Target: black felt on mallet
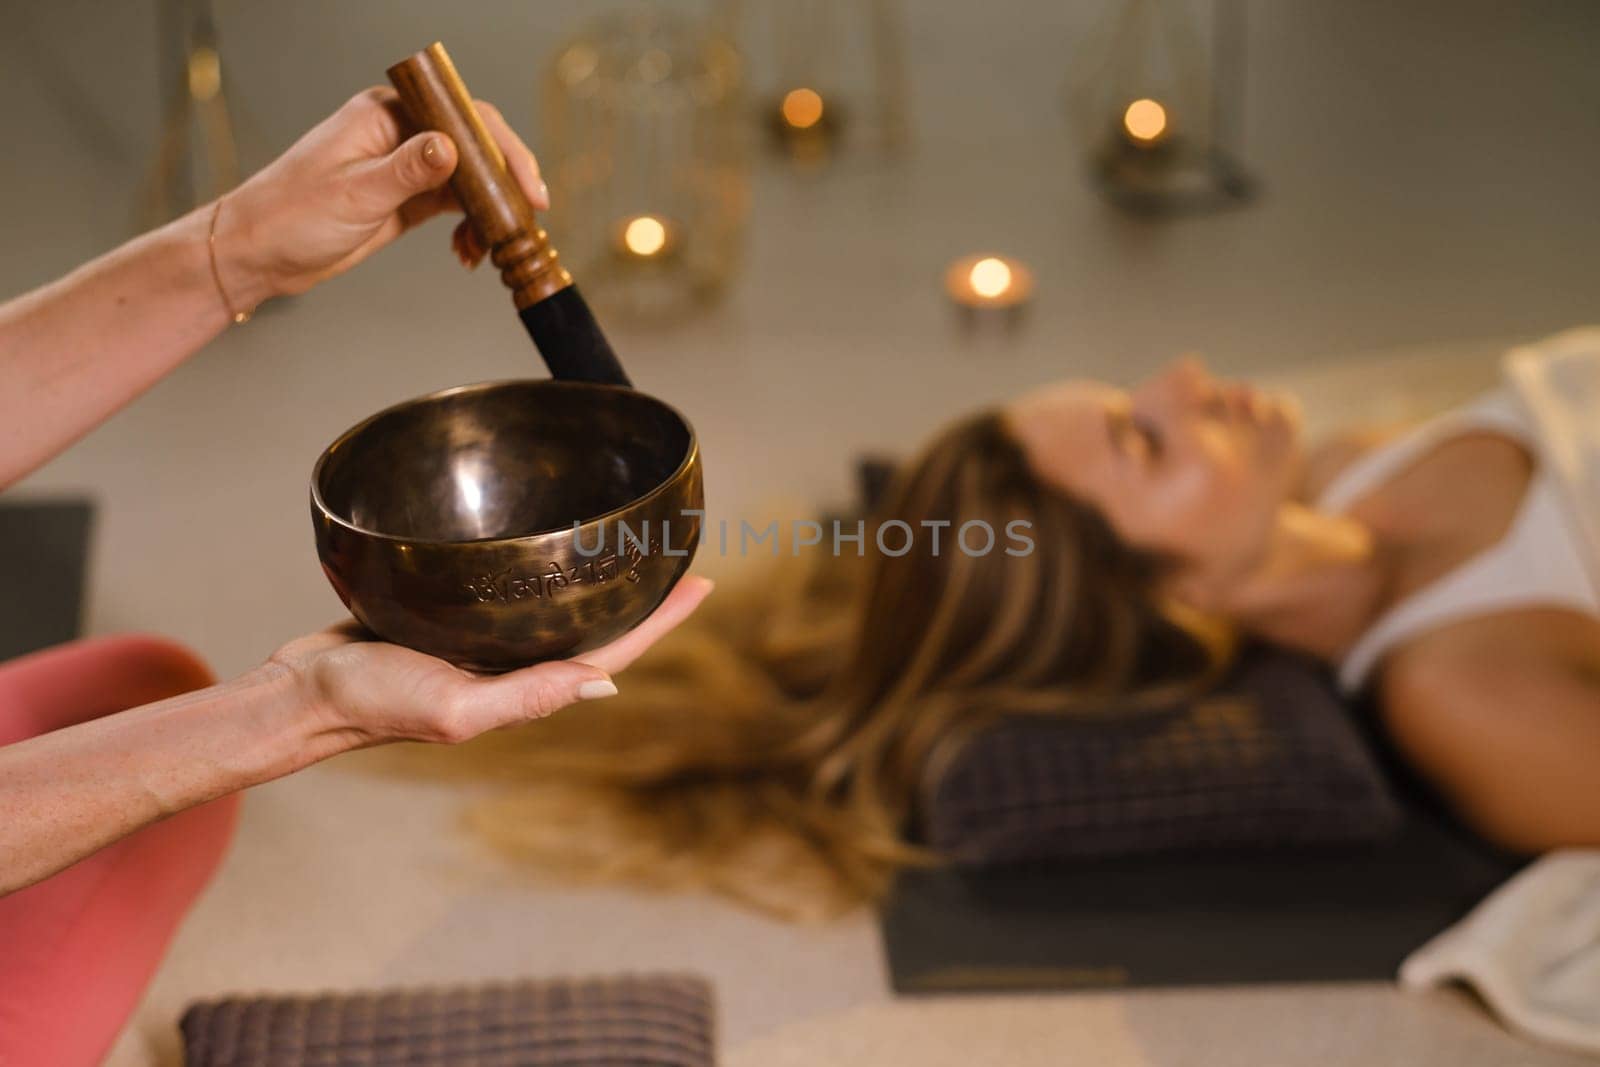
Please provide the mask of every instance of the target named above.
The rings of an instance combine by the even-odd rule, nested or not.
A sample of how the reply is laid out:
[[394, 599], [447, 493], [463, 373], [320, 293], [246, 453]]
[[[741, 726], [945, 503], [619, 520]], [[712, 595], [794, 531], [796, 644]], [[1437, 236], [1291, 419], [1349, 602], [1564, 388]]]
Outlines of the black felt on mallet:
[[554, 378], [630, 386], [630, 382], [613, 350], [575, 284], [570, 284], [541, 300], [519, 310], [520, 318], [541, 354]]

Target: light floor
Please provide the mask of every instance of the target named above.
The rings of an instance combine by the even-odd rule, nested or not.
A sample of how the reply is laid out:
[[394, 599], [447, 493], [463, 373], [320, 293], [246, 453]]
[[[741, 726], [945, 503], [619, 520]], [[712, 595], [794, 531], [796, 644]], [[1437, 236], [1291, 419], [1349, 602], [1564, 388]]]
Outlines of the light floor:
[[186, 923], [138, 1015], [108, 1060], [108, 1067], [178, 1067], [177, 1016], [195, 998], [227, 992], [351, 989], [525, 976], [685, 968], [709, 976], [717, 990], [724, 1063], [734, 1067], [814, 1067], [821, 1064], [1047, 1067], [1078, 1063], [1092, 1067], [1367, 1067], [1384, 1064], [1408, 1067], [1557, 1067], [1590, 1061], [1530, 1044], [1501, 1031], [1474, 1002], [1457, 993], [1407, 994], [1381, 984], [989, 997], [892, 998], [875, 927], [865, 914], [822, 928], [793, 927], [746, 915], [710, 899], [540, 887], [466, 846], [451, 820], [461, 798], [446, 788], [393, 783], [334, 763], [251, 793], [239, 836], [219, 878]]
[[[1093, 7], [1042, 0], [916, 0], [907, 16], [916, 148], [898, 161], [847, 159], [823, 174], [795, 174], [766, 157], [756, 167], [745, 261], [726, 302], [670, 329], [606, 320], [637, 382], [684, 408], [702, 437], [712, 517], [806, 515], [848, 492], [851, 457], [866, 449], [904, 449], [952, 414], [1063, 375], [1130, 380], [1179, 350], [1201, 348], [1223, 372], [1286, 377], [1306, 387], [1317, 424], [1418, 414], [1487, 382], [1502, 343], [1600, 319], [1594, 174], [1600, 173], [1600, 6], [1580, 0], [1432, 0], [1402, 5], [1252, 2], [1244, 158], [1265, 181], [1260, 202], [1233, 214], [1161, 224], [1110, 213], [1087, 189], [1060, 95]], [[1451, 995], [1404, 996], [1383, 985], [895, 1002], [868, 917], [816, 930], [772, 925], [708, 900], [539, 888], [472, 851], [453, 828], [461, 797], [442, 787], [394, 783], [338, 762], [254, 791], [230, 859], [187, 925], [111, 1062], [118, 1067], [174, 1064], [176, 1015], [191, 998], [220, 994], [658, 967], [694, 968], [717, 981], [729, 1063], [1082, 1063], [1105, 1067], [1256, 1064], [1471, 1065], [1575, 1062], [1505, 1035], [1468, 1002]], [[193, 644], [225, 675], [251, 667], [280, 643], [342, 614], [315, 562], [306, 481], [319, 449], [353, 421], [394, 401], [456, 383], [542, 373], [494, 279], [457, 270], [438, 223], [355, 272], [238, 328], [15, 491], [90, 491], [100, 504], [87, 615], [91, 631], [154, 630]], [[124, 237], [158, 117], [151, 5], [65, 0], [7, 10], [0, 25], [0, 78], [9, 147], [0, 180], [0, 294], [37, 286]], [[216, 2], [246, 160], [258, 164], [401, 56], [442, 37], [479, 95], [496, 100], [538, 148], [532, 96], [542, 61], [583, 12], [617, 5], [516, 2], [340, 4]], [[951, 257], [989, 248], [1020, 256], [1036, 269], [1040, 292], [1025, 322], [1009, 337], [965, 335], [941, 299], [940, 274]], [[739, 563], [707, 553], [698, 566], [725, 576]], [[751, 69], [771, 69], [757, 39]]]

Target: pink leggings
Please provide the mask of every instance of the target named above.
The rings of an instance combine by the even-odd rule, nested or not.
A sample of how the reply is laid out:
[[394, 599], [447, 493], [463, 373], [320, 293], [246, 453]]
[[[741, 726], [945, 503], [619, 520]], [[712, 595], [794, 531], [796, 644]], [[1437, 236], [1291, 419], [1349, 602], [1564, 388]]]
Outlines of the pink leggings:
[[[0, 899], [0, 1065], [10, 1067], [92, 1067], [101, 1061], [143, 994], [181, 920], [220, 862], [236, 821], [238, 797], [230, 796], [181, 813], [128, 836], [49, 878]], [[215, 683], [212, 674], [195, 654], [172, 642], [145, 636], [118, 636], [75, 642], [0, 664], [0, 746]]]

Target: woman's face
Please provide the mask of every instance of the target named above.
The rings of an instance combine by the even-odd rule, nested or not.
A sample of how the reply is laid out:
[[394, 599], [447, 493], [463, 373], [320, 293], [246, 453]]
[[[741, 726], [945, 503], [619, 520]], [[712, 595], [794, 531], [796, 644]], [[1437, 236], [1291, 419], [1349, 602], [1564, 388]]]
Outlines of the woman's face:
[[1005, 408], [1008, 423], [1039, 479], [1098, 508], [1122, 538], [1137, 547], [1160, 551], [1207, 570], [1247, 565], [1261, 549], [1270, 526], [1291, 490], [1300, 466], [1299, 409], [1291, 397], [1272, 395], [1244, 383], [1219, 381], [1195, 358], [1172, 363], [1130, 392], [1096, 382], [1074, 381], [1043, 387], [1020, 397]]

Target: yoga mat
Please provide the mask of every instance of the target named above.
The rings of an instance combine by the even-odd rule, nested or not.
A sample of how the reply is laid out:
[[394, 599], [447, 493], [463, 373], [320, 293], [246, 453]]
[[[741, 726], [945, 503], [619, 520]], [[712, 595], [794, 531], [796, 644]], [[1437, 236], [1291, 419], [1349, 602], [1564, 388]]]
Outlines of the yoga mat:
[[0, 661], [75, 639], [80, 635], [93, 507], [87, 499], [56, 498], [45, 500], [0, 500]]
[[1516, 869], [1520, 861], [1492, 853], [1426, 810], [1412, 810], [1399, 839], [1382, 845], [1184, 855], [965, 872], [947, 869], [908, 872], [900, 879], [880, 921], [894, 988], [899, 993], [1024, 990], [1392, 979], [1403, 956], [1459, 917]]

